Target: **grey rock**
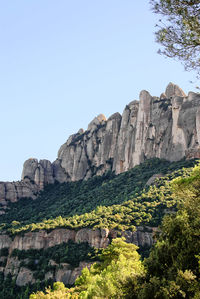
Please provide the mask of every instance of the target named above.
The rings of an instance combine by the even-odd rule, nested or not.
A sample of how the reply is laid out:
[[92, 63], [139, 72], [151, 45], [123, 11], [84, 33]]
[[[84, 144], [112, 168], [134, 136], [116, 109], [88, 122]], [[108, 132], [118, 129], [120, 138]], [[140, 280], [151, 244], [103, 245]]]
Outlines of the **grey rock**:
[[199, 130], [200, 118], [200, 94], [189, 93], [187, 98], [185, 94], [177, 85], [170, 83], [167, 87], [165, 93], [159, 98], [153, 97], [146, 91], [140, 92], [140, 100], [130, 102], [125, 108], [122, 117], [118, 113], [113, 115], [106, 120], [102, 118], [102, 123], [96, 118], [88, 125], [88, 130], [81, 135], [74, 134], [61, 148], [58, 154], [59, 159], [62, 167], [68, 175], [70, 180], [87, 179], [93, 175], [101, 175], [109, 169], [116, 172], [117, 174], [128, 170], [147, 159], [155, 157], [162, 158], [172, 161], [177, 161], [184, 157], [190, 151], [190, 158], [199, 146], [200, 138]]
[[52, 163], [53, 171], [53, 175], [54, 181], [57, 181], [61, 183], [68, 181], [68, 177], [66, 173], [65, 174], [65, 170], [61, 167], [61, 163], [58, 159], [56, 160]]
[[[16, 284], [19, 286], [23, 286], [35, 282], [34, 276], [34, 272], [25, 267], [29, 263], [29, 259], [24, 259], [22, 264], [18, 257], [13, 257], [12, 254], [13, 250], [17, 249], [26, 251], [32, 249], [46, 249], [65, 242], [66, 243], [71, 240], [77, 243], [86, 242], [92, 247], [101, 248], [106, 248], [110, 243], [112, 239], [117, 237], [120, 232], [106, 228], [97, 229], [93, 230], [88, 228], [84, 228], [77, 231], [61, 228], [63, 229], [55, 229], [50, 232], [43, 230], [25, 233], [24, 235], [18, 235], [11, 239], [7, 234], [0, 234], [0, 249], [5, 248], [9, 248], [9, 254], [6, 265], [0, 269], [6, 276], [10, 274], [16, 279]], [[90, 268], [91, 264], [85, 261], [80, 262], [79, 266], [74, 268], [66, 263], [57, 264], [53, 259], [49, 259], [48, 264], [55, 267], [55, 272], [48, 271], [45, 275], [45, 280], [51, 278], [57, 281], [61, 281], [67, 284], [73, 284], [78, 275], [80, 275], [83, 268], [86, 267]], [[150, 227], [137, 227], [135, 232], [129, 231], [125, 231], [120, 234], [125, 237], [125, 238], [128, 243], [133, 243], [139, 246], [151, 246], [154, 242], [153, 237], [158, 228]], [[36, 259], [35, 263], [39, 261]]]
[[31, 159], [33, 158], [26, 160], [24, 163], [22, 174], [22, 180], [27, 179], [31, 180], [30, 181], [35, 183], [39, 188], [39, 189], [43, 189], [46, 184], [49, 184], [54, 183], [55, 179], [54, 178], [53, 171], [53, 167], [50, 161], [44, 159], [39, 161], [39, 163], [37, 159]]
[[10, 257], [8, 258], [6, 266], [3, 272], [4, 272], [5, 277], [6, 276], [10, 274], [14, 277], [15, 276], [18, 274], [20, 267], [20, 262], [17, 257], [12, 257], [8, 256]]
[[39, 191], [39, 186], [38, 186], [33, 182], [28, 179], [23, 179], [25, 180], [14, 182], [0, 182], [0, 202], [3, 207], [4, 210], [8, 203], [9, 202], [15, 202], [19, 200], [21, 198], [30, 198], [35, 199]]
[[164, 176], [162, 175], [164, 174], [158, 173], [160, 174], [155, 174], [151, 177], [150, 177], [146, 183], [147, 186], [153, 185], [155, 183], [156, 179], [158, 179]]
[[125, 108], [122, 115], [118, 113], [113, 114], [106, 120], [105, 116], [101, 114], [93, 119], [89, 125], [87, 130], [80, 129], [76, 134], [71, 135], [65, 143], [60, 148], [58, 152], [58, 158], [52, 163], [47, 160], [30, 159], [25, 161], [23, 169], [21, 182], [5, 183], [0, 183], [0, 202], [2, 206], [0, 213], [5, 213], [5, 208], [9, 200], [13, 202], [22, 197], [30, 197], [34, 198], [38, 191], [43, 189], [46, 184], [50, 184], [56, 181], [60, 182], [75, 181], [89, 178], [95, 175], [101, 175], [109, 170], [113, 171], [118, 174], [128, 170], [141, 163], [146, 159], [157, 157], [172, 161], [177, 161], [184, 157], [189, 158], [200, 157], [200, 94], [191, 92], [186, 96], [182, 89], [173, 83], [169, 83], [165, 92], [159, 97], [153, 97], [145, 90], [141, 91], [138, 101], [136, 100], [129, 103]]
[[161, 93], [160, 98], [161, 99], [166, 99], [167, 97], [165, 93]]
[[74, 284], [77, 277], [80, 276], [83, 269], [84, 268], [86, 267], [89, 268], [91, 267], [92, 263], [84, 262], [80, 262], [79, 266], [71, 270], [68, 264], [62, 264], [62, 268], [57, 270], [55, 274], [55, 279], [56, 281], [60, 281], [67, 285], [72, 285]]
[[[6, 234], [0, 234], [0, 249], [5, 248], [9, 248], [10, 255], [14, 249], [22, 250], [37, 249], [45, 249], [62, 243], [71, 240], [77, 243], [87, 242], [91, 247], [101, 248], [105, 248], [110, 243], [110, 239], [116, 238], [118, 231], [114, 230], [104, 229], [96, 229], [82, 228], [77, 231], [61, 228], [63, 229], [55, 229], [48, 233], [47, 231], [43, 230], [31, 232], [24, 233], [24, 235], [19, 235], [15, 236], [13, 240]], [[148, 227], [137, 227], [136, 232], [128, 231], [123, 232], [122, 234], [129, 242], [137, 244], [142, 245], [145, 234], [147, 233], [149, 241], [148, 245], [150, 246], [153, 241], [152, 237], [156, 228]]]
[[169, 98], [175, 96], [185, 97], [186, 95], [182, 89], [177, 85], [174, 84], [170, 82], [166, 88], [165, 93], [166, 97]]
[[88, 131], [92, 131], [96, 129], [98, 125], [104, 124], [106, 120], [106, 117], [102, 114], [100, 114], [92, 120], [89, 124], [88, 127]]
[[29, 283], [33, 283], [31, 284], [35, 283], [35, 279], [33, 277], [33, 272], [31, 270], [24, 267], [21, 267], [16, 280], [16, 285], [20, 286], [24, 286], [28, 284]]

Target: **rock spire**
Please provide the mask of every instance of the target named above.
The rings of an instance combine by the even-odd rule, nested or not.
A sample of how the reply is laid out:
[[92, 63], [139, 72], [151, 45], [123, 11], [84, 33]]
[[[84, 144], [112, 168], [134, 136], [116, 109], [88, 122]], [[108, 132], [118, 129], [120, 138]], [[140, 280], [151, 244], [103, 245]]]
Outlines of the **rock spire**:
[[173, 83], [169, 83], [164, 93], [159, 97], [152, 96], [145, 90], [141, 91], [139, 99], [131, 102], [126, 106], [122, 114], [116, 113], [111, 116], [107, 119], [101, 114], [93, 119], [86, 131], [80, 129], [77, 133], [70, 136], [66, 142], [59, 148], [57, 160], [52, 163], [47, 160], [30, 159], [25, 161], [22, 174], [22, 181], [11, 183], [0, 183], [0, 202], [5, 206], [7, 201], [15, 201], [22, 197], [33, 197], [47, 184], [56, 182], [75, 181], [83, 179], [87, 179], [95, 175], [101, 175], [109, 170], [113, 171], [117, 174], [128, 170], [147, 159], [156, 157], [165, 159], [171, 161], [177, 161], [184, 157], [191, 158], [200, 157], [200, 94], [191, 92], [186, 96], [182, 89]]

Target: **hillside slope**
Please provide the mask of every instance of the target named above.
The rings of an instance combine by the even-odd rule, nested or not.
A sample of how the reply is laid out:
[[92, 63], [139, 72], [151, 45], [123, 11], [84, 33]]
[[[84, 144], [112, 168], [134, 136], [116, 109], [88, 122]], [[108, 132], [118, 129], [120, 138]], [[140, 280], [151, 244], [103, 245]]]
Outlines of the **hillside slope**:
[[[22, 230], [33, 230], [32, 222], [35, 228], [46, 228], [65, 227], [69, 228], [94, 227], [94, 228], [103, 227], [125, 229], [129, 229], [135, 226], [147, 224], [156, 226], [160, 223], [163, 213], [167, 206], [174, 205], [173, 201], [170, 201], [168, 181], [174, 177], [186, 174], [188, 169], [195, 164], [195, 160], [185, 160], [171, 163], [165, 160], [151, 159], [122, 174], [116, 175], [114, 173], [108, 172], [102, 176], [96, 176], [85, 181], [58, 183], [47, 185], [45, 188], [35, 200], [28, 199], [22, 199], [15, 203], [10, 203], [5, 214], [0, 217], [1, 228], [6, 228], [13, 233]], [[156, 187], [150, 187], [145, 183], [156, 174], [164, 178], [159, 180]], [[126, 217], [129, 213], [129, 219]], [[169, 172], [169, 176], [165, 175]]]
[[133, 243], [139, 246], [139, 250], [143, 257], [147, 256], [151, 247], [160, 233], [159, 227], [165, 214], [175, 215], [179, 201], [178, 197], [174, 196], [172, 187], [174, 178], [190, 178], [200, 155], [200, 94], [190, 92], [187, 97], [178, 86], [170, 83], [163, 94], [159, 97], [153, 97], [146, 91], [140, 92], [140, 101], [133, 101], [126, 106], [122, 115], [116, 113], [107, 119], [101, 114], [88, 125], [87, 131], [81, 129], [75, 134], [69, 137], [66, 143], [62, 145], [58, 153], [58, 158], [52, 163], [47, 160], [30, 159], [25, 161], [22, 174], [22, 180], [17, 182], [0, 182], [0, 283], [2, 287], [0, 297], [7, 299], [20, 298], [26, 299], [31, 291], [41, 288], [48, 284], [52, 285], [53, 281], [62, 281], [67, 285], [73, 285], [76, 278], [84, 267], [90, 267], [93, 262], [99, 259], [98, 253], [108, 246], [118, 236], [124, 236], [127, 243]]
[[[134, 243], [140, 246], [140, 252], [147, 256], [149, 248], [154, 242], [153, 237], [165, 213], [174, 212], [178, 201], [172, 197], [171, 182], [176, 177], [187, 177], [191, 174], [194, 165], [198, 163], [198, 160], [185, 160], [171, 163], [164, 160], [152, 159], [124, 173], [117, 175], [110, 172], [101, 176], [94, 177], [86, 181], [59, 183], [48, 185], [35, 200], [29, 199], [22, 199], [15, 203], [10, 203], [5, 214], [1, 216], [0, 250], [0, 280], [2, 287], [1, 296], [3, 293], [4, 298], [26, 298], [30, 292], [43, 288], [47, 285], [52, 285], [53, 281], [62, 281], [66, 284], [73, 284], [77, 276], [85, 266], [89, 266], [98, 258], [97, 254], [115, 238], [120, 234], [126, 238], [127, 242]], [[15, 292], [20, 296], [16, 297]], [[153, 185], [149, 185], [152, 181]]]

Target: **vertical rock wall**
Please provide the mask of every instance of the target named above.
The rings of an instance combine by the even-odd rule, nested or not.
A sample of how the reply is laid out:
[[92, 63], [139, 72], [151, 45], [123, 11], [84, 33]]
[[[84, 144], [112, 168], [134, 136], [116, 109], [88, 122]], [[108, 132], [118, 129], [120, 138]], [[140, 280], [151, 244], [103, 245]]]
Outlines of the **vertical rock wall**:
[[170, 83], [160, 97], [153, 97], [146, 91], [141, 91], [138, 101], [132, 101], [125, 108], [122, 114], [116, 113], [107, 119], [102, 114], [96, 117], [88, 126], [87, 130], [80, 129], [76, 134], [70, 136], [65, 144], [62, 145], [58, 152], [58, 159], [52, 163], [47, 160], [30, 159], [25, 161], [22, 174], [22, 181], [19, 182], [7, 183], [0, 182], [0, 203], [6, 206], [8, 201], [15, 201], [22, 197], [33, 197], [48, 184], [57, 182], [74, 181], [91, 178], [94, 175], [101, 175], [109, 170], [119, 173], [129, 170], [146, 159], [157, 157], [172, 161], [177, 161], [184, 157], [191, 158], [200, 157], [200, 94], [191, 92], [186, 96], [182, 90], [176, 85]]
[[[8, 235], [0, 234], [0, 250], [8, 248], [8, 252], [7, 256], [0, 256], [0, 261], [5, 263], [0, 265], [0, 271], [4, 273], [5, 277], [10, 274], [15, 279], [18, 286], [24, 286], [30, 283], [35, 283], [34, 270], [30, 270], [28, 266], [29, 261], [27, 258], [20, 260], [17, 256], [13, 256], [12, 254], [14, 250], [22, 251], [33, 250], [43, 250], [71, 241], [79, 244], [83, 242], [87, 242], [89, 246], [97, 248], [106, 248], [110, 243], [113, 238], [116, 238], [119, 232], [114, 230], [104, 229], [98, 229], [94, 230], [86, 228], [83, 228], [78, 231], [60, 228], [62, 229], [56, 229], [49, 232], [42, 230], [35, 232], [29, 232], [22, 235], [18, 235], [11, 239]], [[47, 257], [46, 257], [49, 265], [55, 266], [54, 270], [51, 269], [45, 273], [45, 279], [51, 278], [57, 281], [61, 281], [67, 284], [73, 284], [78, 275], [80, 275], [83, 268], [91, 266], [91, 262], [85, 261], [80, 262], [79, 266], [75, 268], [66, 263], [62, 263], [58, 264], [53, 260]], [[126, 242], [135, 244], [142, 247], [151, 247], [154, 242], [154, 235], [158, 228], [150, 227], [137, 227], [136, 232], [126, 231], [120, 233], [126, 240]], [[35, 258], [34, 263], [38, 262], [37, 258]]]
[[73, 181], [81, 179], [86, 179], [95, 174], [100, 175], [109, 169], [116, 172], [118, 174], [128, 170], [147, 159], [155, 157], [162, 158], [172, 161], [176, 161], [186, 156], [192, 158], [199, 155], [200, 123], [200, 94], [190, 93], [187, 97], [184, 93], [177, 85], [170, 83], [167, 87], [165, 92], [159, 97], [153, 97], [146, 91], [140, 92], [140, 100], [130, 102], [124, 109], [122, 116], [118, 113], [114, 114], [107, 120], [101, 115], [94, 119], [90, 124], [87, 131], [72, 135], [64, 145], [62, 145], [58, 153], [58, 158], [69, 179]]

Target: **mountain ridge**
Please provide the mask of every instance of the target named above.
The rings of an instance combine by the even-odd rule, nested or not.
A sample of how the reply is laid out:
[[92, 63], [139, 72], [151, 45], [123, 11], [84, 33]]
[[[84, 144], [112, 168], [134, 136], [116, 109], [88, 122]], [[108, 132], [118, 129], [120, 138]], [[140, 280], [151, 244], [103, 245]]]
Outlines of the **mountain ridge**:
[[80, 129], [76, 134], [71, 135], [65, 143], [60, 148], [58, 152], [58, 158], [52, 163], [47, 160], [39, 160], [32, 158], [24, 162], [22, 174], [22, 180], [18, 182], [0, 182], [0, 204], [6, 207], [9, 201], [14, 202], [21, 198], [27, 197], [36, 198], [39, 191], [43, 189], [45, 185], [54, 183], [56, 181], [62, 183], [68, 181], [76, 181], [89, 178], [95, 175], [101, 175], [107, 171], [110, 170], [118, 174], [128, 170], [148, 159], [155, 157], [172, 161], [177, 161], [185, 157], [190, 159], [200, 157], [200, 94], [191, 92], [186, 96], [182, 89], [173, 83], [169, 83], [164, 93], [157, 97], [153, 97], [145, 90], [141, 91], [139, 101], [135, 100], [127, 104], [122, 114], [115, 113], [106, 120], [105, 116], [101, 114], [93, 119], [89, 124], [87, 130]]

